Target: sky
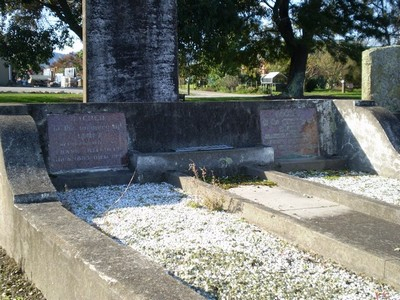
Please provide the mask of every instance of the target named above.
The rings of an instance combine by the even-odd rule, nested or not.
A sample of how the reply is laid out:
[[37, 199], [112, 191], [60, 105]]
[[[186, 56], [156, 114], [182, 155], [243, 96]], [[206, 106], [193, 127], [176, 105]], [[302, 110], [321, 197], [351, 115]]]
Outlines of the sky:
[[[76, 34], [71, 31], [70, 30], [70, 35], [74, 37], [74, 44], [70, 47], [65, 47], [62, 49], [57, 48], [56, 47], [55, 52], [59, 53], [68, 54], [72, 52], [77, 52], [81, 50], [82, 50], [83, 46], [81, 41], [76, 35]], [[53, 16], [46, 8], [43, 12], [44, 20], [50, 25], [54, 25], [55, 23], [58, 19]]]
[[72, 52], [77, 52], [81, 50], [82, 50], [83, 46], [82, 43], [79, 38], [76, 37], [74, 40], [74, 43], [72, 47], [66, 47], [62, 49], [56, 49], [55, 52], [66, 54], [68, 54]]

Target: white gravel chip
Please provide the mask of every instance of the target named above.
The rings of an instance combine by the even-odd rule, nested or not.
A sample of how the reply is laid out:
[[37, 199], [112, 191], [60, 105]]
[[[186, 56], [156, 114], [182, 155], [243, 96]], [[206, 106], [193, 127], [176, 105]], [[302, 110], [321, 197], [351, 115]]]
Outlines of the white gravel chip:
[[302, 251], [278, 238], [244, 221], [233, 214], [222, 212], [211, 212], [203, 208], [194, 208], [189, 204], [197, 200], [184, 194], [173, 186], [166, 184], [133, 184], [121, 198], [125, 186], [115, 186], [70, 190], [59, 194], [61, 200], [71, 211], [84, 220], [99, 227], [120, 242], [128, 245], [160, 264], [172, 275], [187, 283], [197, 291], [209, 299], [395, 299], [400, 300], [400, 294], [387, 286], [357, 275], [319, 257]]
[[364, 196], [395, 205], [400, 205], [400, 180], [361, 172], [351, 171], [299, 171], [288, 173], [291, 175], [322, 184]]

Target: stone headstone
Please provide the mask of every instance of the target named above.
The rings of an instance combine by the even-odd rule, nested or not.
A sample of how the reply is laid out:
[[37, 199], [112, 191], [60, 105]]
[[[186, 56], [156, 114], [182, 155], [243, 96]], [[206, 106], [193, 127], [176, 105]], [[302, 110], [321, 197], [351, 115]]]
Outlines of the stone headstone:
[[83, 10], [84, 14], [84, 80], [86, 77], [84, 101], [89, 102], [171, 102], [179, 100], [178, 87], [177, 44], [177, 9], [175, 0], [151, 1], [130, 1], [84, 0]]
[[123, 113], [93, 113], [91, 114], [75, 114], [67, 115], [55, 114], [49, 115], [47, 119], [48, 129], [48, 167], [50, 173], [82, 169], [105, 168], [120, 168], [128, 165], [128, 136], [126, 125], [125, 117]]
[[388, 47], [374, 48], [364, 51], [362, 55], [362, 99], [375, 101], [380, 106], [384, 107], [393, 112], [400, 111], [400, 46], [390, 46]]
[[271, 146], [274, 150], [275, 158], [286, 158], [310, 156], [319, 156], [319, 139], [317, 119], [317, 113], [315, 108], [300, 108], [298, 109], [277, 109], [261, 110], [260, 113], [261, 138], [263, 146]]

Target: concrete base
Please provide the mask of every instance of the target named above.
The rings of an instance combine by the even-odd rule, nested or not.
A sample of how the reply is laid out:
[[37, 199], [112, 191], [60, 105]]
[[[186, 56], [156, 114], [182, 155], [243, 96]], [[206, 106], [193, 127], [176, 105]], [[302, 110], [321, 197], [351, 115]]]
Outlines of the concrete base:
[[67, 188], [80, 188], [101, 186], [108, 185], [127, 185], [130, 181], [133, 176], [133, 172], [128, 169], [124, 169], [122, 170], [103, 170], [80, 172], [73, 172], [58, 174], [50, 174], [50, 178], [53, 184], [57, 190], [64, 190]]
[[192, 163], [198, 168], [207, 168], [207, 175], [211, 175], [211, 172], [219, 176], [237, 173], [241, 167], [247, 164], [266, 165], [273, 163], [274, 159], [274, 150], [270, 147], [264, 147], [260, 147], [228, 149], [224, 150], [202, 151], [171, 152], [155, 153], [134, 153], [131, 159], [137, 179], [140, 182], [158, 182], [163, 180], [163, 174], [168, 171], [178, 171], [186, 173], [190, 172], [189, 167]]

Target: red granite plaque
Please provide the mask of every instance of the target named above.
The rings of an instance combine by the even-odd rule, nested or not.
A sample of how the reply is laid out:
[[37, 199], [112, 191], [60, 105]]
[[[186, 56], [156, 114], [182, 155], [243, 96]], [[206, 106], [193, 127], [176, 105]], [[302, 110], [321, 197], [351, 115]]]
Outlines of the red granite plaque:
[[317, 156], [319, 153], [319, 138], [316, 108], [300, 108], [298, 109], [278, 109], [264, 110], [260, 111], [260, 121], [262, 137], [262, 144], [274, 147], [275, 158], [286, 158], [300, 156]]
[[125, 117], [123, 113], [84, 113], [78, 114], [63, 115], [59, 114], [48, 115], [47, 119], [48, 127], [48, 166], [50, 172], [56, 172], [80, 169], [107, 168], [118, 168], [126, 166], [128, 162], [128, 137]]

